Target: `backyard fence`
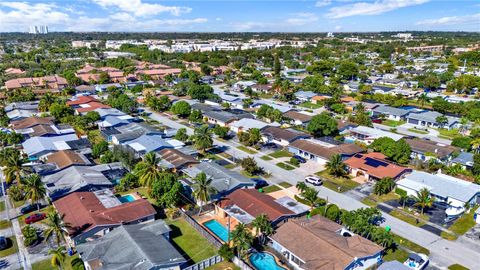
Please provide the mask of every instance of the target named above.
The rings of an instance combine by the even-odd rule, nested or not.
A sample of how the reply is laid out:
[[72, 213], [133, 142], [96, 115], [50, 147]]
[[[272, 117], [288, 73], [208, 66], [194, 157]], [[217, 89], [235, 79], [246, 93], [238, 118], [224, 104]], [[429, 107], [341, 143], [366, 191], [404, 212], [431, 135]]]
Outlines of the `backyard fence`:
[[213, 245], [217, 248], [220, 248], [223, 244], [214, 236], [184, 211], [180, 211], [187, 222], [197, 231]]
[[234, 256], [232, 260], [232, 262], [242, 270], [255, 270], [251, 267], [241, 259], [236, 256]]
[[214, 255], [216, 256], [211, 257], [200, 262], [194, 265], [189, 266], [185, 268], [182, 268], [182, 270], [199, 270], [207, 268], [223, 261], [223, 258], [218, 255]]

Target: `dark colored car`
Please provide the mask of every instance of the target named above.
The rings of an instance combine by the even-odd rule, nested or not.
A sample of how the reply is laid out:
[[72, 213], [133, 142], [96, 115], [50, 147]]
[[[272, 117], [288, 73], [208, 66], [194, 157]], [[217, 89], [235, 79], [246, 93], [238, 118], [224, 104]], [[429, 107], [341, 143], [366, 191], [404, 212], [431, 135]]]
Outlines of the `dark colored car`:
[[260, 178], [251, 178], [252, 181], [255, 182], [255, 188], [257, 189], [265, 187], [269, 185], [268, 182]]
[[42, 205], [38, 203], [34, 203], [36, 204], [30, 204], [22, 208], [21, 208], [20, 212], [23, 214], [26, 214], [36, 210], [43, 207], [42, 206]]
[[306, 163], [306, 159], [300, 156], [296, 155], [295, 155], [292, 157], [296, 159], [301, 163]]
[[263, 145], [265, 148], [272, 149], [277, 149], [278, 147], [278, 145], [274, 143], [267, 143]]
[[372, 122], [374, 123], [381, 124], [382, 122], [382, 120], [380, 119], [373, 119]]
[[27, 224], [31, 224], [42, 220], [45, 219], [46, 215], [45, 213], [35, 213], [25, 218], [25, 223]]
[[8, 248], [8, 242], [6, 237], [2, 236], [0, 236], [0, 250], [4, 250], [4, 249]]

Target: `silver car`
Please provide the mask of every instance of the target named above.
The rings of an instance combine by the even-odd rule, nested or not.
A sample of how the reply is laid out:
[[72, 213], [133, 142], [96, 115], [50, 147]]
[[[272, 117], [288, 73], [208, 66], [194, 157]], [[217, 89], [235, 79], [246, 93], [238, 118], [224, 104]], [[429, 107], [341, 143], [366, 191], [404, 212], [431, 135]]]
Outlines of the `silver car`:
[[316, 186], [324, 184], [323, 183], [323, 181], [319, 178], [315, 176], [308, 176], [304, 178], [305, 182], [309, 183]]

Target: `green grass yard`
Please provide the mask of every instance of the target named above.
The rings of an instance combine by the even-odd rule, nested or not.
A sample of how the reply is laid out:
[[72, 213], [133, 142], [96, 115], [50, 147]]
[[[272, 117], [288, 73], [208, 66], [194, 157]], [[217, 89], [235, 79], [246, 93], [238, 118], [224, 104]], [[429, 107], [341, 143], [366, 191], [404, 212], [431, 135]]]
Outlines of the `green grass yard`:
[[288, 188], [292, 186], [290, 183], [286, 182], [282, 182], [277, 185], [279, 185], [285, 188]]
[[273, 159], [273, 158], [267, 155], [265, 155], [260, 158], [263, 160], [268, 161]]
[[421, 130], [414, 128], [409, 128], [408, 131], [420, 134], [427, 134], [430, 132], [422, 130]]
[[0, 220], [0, 230], [5, 229], [6, 229], [12, 226], [12, 225], [11, 221], [7, 220]]
[[476, 207], [472, 209], [467, 213], [463, 215], [454, 222], [449, 228], [449, 230], [459, 235], [462, 235], [469, 231], [476, 223], [473, 218], [475, 211], [478, 207], [477, 205]]
[[7, 237], [7, 240], [8, 248], [3, 250], [0, 250], [0, 258], [3, 257], [5, 257], [16, 253], [18, 250], [17, 242], [15, 237], [13, 236], [9, 237]]
[[451, 265], [447, 268], [450, 270], [469, 270], [469, 268], [467, 268], [459, 264], [455, 264]]
[[237, 146], [237, 150], [238, 149], [245, 152], [249, 154], [254, 154], [258, 153], [258, 152], [252, 149], [245, 146]]
[[268, 193], [275, 192], [281, 190], [281, 188], [279, 186], [275, 185], [271, 185], [263, 188], [262, 189], [264, 193]]
[[438, 129], [439, 134], [441, 135], [438, 135], [444, 138], [451, 139], [452, 139], [460, 135], [458, 129], [453, 129], [449, 130], [445, 129]]
[[[58, 269], [51, 266], [51, 261], [50, 259], [46, 259], [46, 260], [39, 261], [35, 263], [32, 264], [32, 270], [55, 270]], [[66, 270], [73, 270], [72, 265], [71, 267], [71, 262], [76, 259], [79, 258], [78, 254], [75, 255], [70, 257], [71, 256], [67, 256], [65, 261], [63, 265], [63, 269]], [[77, 268], [75, 269], [79, 269], [81, 268]]]
[[392, 127], [396, 127], [402, 125], [406, 123], [405, 121], [398, 121], [387, 119], [389, 120], [382, 121], [382, 124], [385, 125]]
[[6, 209], [5, 202], [4, 201], [0, 201], [0, 212], [4, 211]]
[[291, 153], [286, 150], [279, 150], [273, 153], [269, 154], [270, 157], [277, 158], [287, 157], [291, 157], [293, 156], [292, 153]]
[[360, 184], [350, 179], [350, 177], [335, 177], [330, 175], [327, 170], [322, 171], [318, 172], [315, 174], [321, 177], [320, 178], [324, 180], [323, 184], [325, 187], [337, 192], [342, 192], [342, 193], [355, 188], [356, 187], [360, 185]]
[[301, 104], [298, 105], [305, 108], [314, 109], [318, 109], [324, 106], [321, 104], [316, 104], [309, 102], [305, 102]]
[[281, 168], [289, 171], [295, 169], [294, 167], [285, 163], [281, 162], [277, 163], [276, 165]]

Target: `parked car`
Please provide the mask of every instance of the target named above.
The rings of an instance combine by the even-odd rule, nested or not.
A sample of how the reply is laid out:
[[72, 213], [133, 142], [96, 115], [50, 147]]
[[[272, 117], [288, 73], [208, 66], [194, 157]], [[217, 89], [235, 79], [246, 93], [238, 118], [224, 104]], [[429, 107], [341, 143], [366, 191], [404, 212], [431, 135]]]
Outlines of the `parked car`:
[[22, 208], [21, 208], [20, 212], [23, 214], [26, 214], [36, 210], [43, 207], [42, 206], [40, 203], [33, 203], [35, 204], [30, 204]]
[[268, 149], [277, 149], [278, 147], [278, 145], [274, 143], [267, 143], [262, 146]]
[[46, 215], [45, 213], [35, 213], [25, 218], [25, 223], [27, 224], [31, 224], [42, 220], [45, 219]]
[[8, 248], [8, 242], [6, 237], [2, 236], [0, 236], [0, 250], [4, 250], [4, 249]]
[[301, 163], [306, 163], [306, 159], [300, 156], [296, 155], [295, 155], [292, 157], [296, 159]]
[[323, 183], [323, 181], [319, 178], [315, 176], [308, 176], [304, 178], [305, 182], [310, 183], [310, 184], [318, 186], [318, 185], [322, 185]]
[[255, 182], [255, 188], [257, 189], [265, 187], [269, 185], [268, 182], [263, 179], [259, 178], [251, 178], [252, 181]]
[[382, 122], [382, 120], [380, 119], [373, 119], [372, 122], [374, 123], [381, 124]]

